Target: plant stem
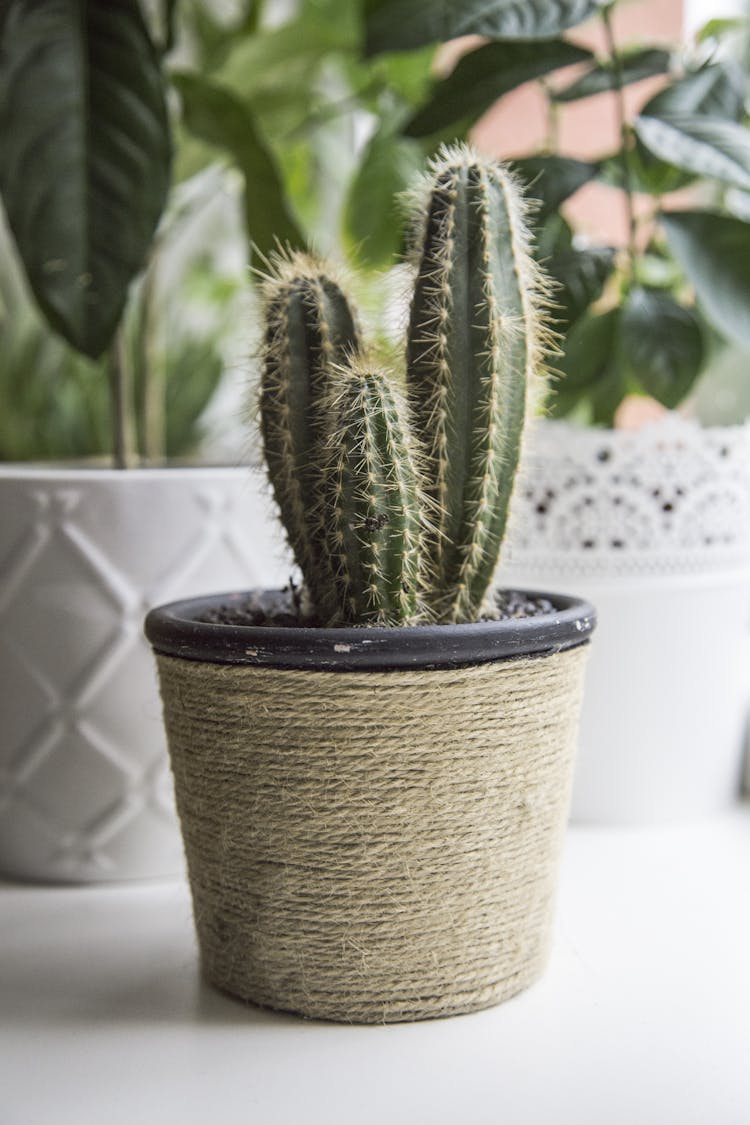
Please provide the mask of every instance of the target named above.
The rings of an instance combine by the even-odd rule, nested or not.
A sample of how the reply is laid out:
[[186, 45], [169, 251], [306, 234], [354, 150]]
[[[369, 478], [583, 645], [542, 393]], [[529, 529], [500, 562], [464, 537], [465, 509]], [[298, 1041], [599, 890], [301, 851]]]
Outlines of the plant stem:
[[637, 226], [634, 202], [633, 179], [629, 157], [631, 139], [628, 127], [624, 91], [623, 75], [621, 58], [616, 45], [611, 18], [612, 4], [602, 9], [601, 15], [609, 54], [613, 80], [612, 89], [615, 99], [615, 104], [620, 140], [620, 158], [623, 176], [623, 188], [628, 229], [628, 236], [626, 248], [632, 274], [637, 254], [636, 234]]
[[137, 459], [134, 421], [132, 411], [132, 379], [122, 325], [116, 333], [108, 354], [108, 367], [113, 448], [113, 466], [118, 469], [126, 469], [133, 466]]
[[547, 154], [556, 155], [559, 145], [560, 110], [558, 105], [551, 96], [551, 84], [543, 78], [538, 82], [546, 100], [546, 133], [543, 143], [543, 151]]
[[142, 384], [142, 404], [141, 429], [142, 453], [150, 465], [164, 460], [166, 453], [166, 373], [164, 364], [159, 361], [157, 337], [157, 319], [154, 314], [154, 304], [158, 258], [155, 251], [142, 283], [140, 302], [140, 321], [137, 339], [138, 361]]

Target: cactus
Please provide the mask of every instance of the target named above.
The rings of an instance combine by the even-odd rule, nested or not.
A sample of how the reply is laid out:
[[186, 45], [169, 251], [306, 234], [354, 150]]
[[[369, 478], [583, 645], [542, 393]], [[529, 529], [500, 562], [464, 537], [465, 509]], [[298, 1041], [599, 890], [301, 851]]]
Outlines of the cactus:
[[[261, 402], [261, 423], [269, 472], [292, 547], [319, 615], [329, 624], [407, 624], [424, 620], [473, 621], [478, 616], [499, 555], [527, 415], [548, 339], [542, 312], [546, 286], [530, 255], [523, 200], [511, 175], [501, 166], [460, 145], [440, 151], [415, 194], [417, 214], [413, 244], [416, 273], [406, 352], [406, 400], [383, 369], [363, 358], [354, 314], [341, 289], [314, 260], [298, 254], [274, 259], [264, 285], [266, 323]], [[419, 441], [416, 455], [411, 431]]]
[[260, 415], [265, 458], [274, 493], [295, 559], [304, 575], [315, 605], [329, 600], [330, 576], [322, 570], [326, 534], [319, 501], [325, 483], [319, 453], [322, 436], [322, 404], [334, 364], [341, 364], [360, 347], [355, 314], [340, 286], [330, 278], [315, 260], [298, 252], [287, 256], [275, 255], [269, 262], [270, 270], [261, 285], [265, 317], [265, 333], [263, 345]]
[[386, 373], [361, 361], [337, 370], [331, 381], [326, 414], [328, 431], [322, 460], [327, 481], [322, 503], [327, 531], [328, 572], [334, 575], [334, 595], [330, 605], [338, 607], [338, 619], [343, 623], [376, 624], [409, 624], [419, 618], [421, 539], [425, 505], [421, 503], [419, 475], [403, 401]]
[[512, 176], [499, 164], [479, 156], [464, 146], [442, 149], [414, 194], [417, 216], [412, 250], [417, 270], [407, 343], [407, 387], [416, 430], [426, 446], [426, 488], [439, 514], [434, 533], [426, 543], [431, 579], [430, 602], [439, 621], [473, 620], [478, 614], [499, 556], [521, 444], [521, 436], [546, 335], [539, 309], [545, 286], [530, 254], [523, 202]]

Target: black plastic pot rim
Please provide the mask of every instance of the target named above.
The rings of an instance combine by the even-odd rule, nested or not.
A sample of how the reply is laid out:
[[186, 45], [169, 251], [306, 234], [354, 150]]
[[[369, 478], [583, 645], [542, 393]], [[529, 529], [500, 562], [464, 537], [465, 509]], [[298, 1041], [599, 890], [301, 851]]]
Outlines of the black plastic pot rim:
[[220, 607], [243, 606], [252, 592], [244, 591], [184, 599], [155, 608], [146, 616], [145, 633], [154, 650], [159, 654], [208, 663], [328, 671], [383, 671], [401, 668], [422, 669], [468, 665], [535, 655], [548, 655], [587, 643], [596, 625], [595, 609], [583, 600], [566, 595], [526, 591], [521, 593], [548, 599], [554, 611], [544, 615], [472, 623], [386, 627], [333, 628], [233, 625], [208, 622], [200, 619]]

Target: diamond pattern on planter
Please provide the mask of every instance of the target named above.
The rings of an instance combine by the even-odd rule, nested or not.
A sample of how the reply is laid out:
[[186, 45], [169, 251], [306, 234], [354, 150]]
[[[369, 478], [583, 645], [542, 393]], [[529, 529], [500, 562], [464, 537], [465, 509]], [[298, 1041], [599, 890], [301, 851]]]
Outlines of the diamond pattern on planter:
[[268, 503], [258, 479], [244, 470], [62, 471], [0, 467], [0, 711], [4, 716], [0, 768], [0, 870], [21, 877], [81, 880], [165, 875], [181, 871], [182, 861], [152, 656], [141, 632], [144, 613], [155, 604], [195, 593], [282, 583], [290, 570], [267, 514]]

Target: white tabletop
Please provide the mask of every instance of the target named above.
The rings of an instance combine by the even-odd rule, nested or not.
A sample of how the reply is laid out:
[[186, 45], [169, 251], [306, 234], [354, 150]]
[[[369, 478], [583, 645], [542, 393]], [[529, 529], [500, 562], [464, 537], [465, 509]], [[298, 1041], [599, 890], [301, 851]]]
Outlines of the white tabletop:
[[572, 828], [568, 836], [558, 903], [557, 937], [549, 969], [541, 983], [503, 1006], [474, 1015], [409, 1025], [350, 1027], [310, 1022], [244, 1007], [199, 985], [188, 892], [183, 883], [98, 888], [0, 887], [0, 1122], [4, 1125], [293, 1125], [465, 1123], [471, 1125], [746, 1125], [750, 1122], [750, 808], [744, 807], [718, 820], [692, 826], [645, 830]]

